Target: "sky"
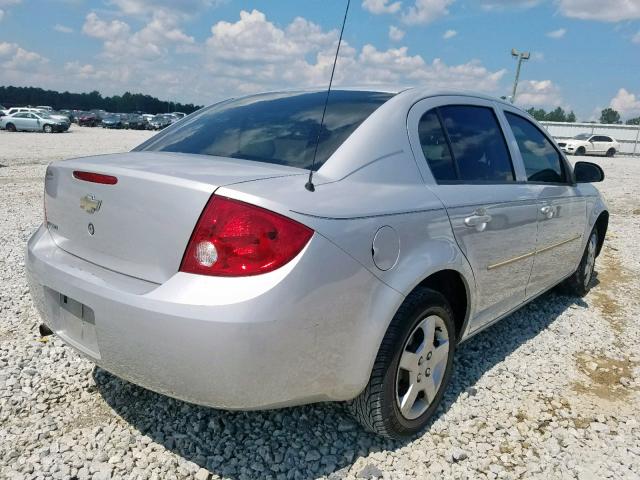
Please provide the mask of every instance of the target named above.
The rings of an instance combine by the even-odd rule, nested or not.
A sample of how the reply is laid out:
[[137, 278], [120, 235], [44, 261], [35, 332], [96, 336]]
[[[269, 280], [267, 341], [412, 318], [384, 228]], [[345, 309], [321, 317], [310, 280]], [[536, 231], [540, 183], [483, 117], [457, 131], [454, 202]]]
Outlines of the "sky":
[[[264, 91], [327, 86], [347, 0], [0, 0], [0, 85], [32, 86], [76, 92], [100, 91], [104, 95], [121, 94], [127, 91], [145, 93], [167, 100], [206, 105], [230, 97]], [[396, 89], [414, 86], [481, 91], [496, 96], [510, 95], [517, 62], [511, 57], [511, 48], [531, 52], [531, 59], [523, 65], [516, 103], [523, 107], [562, 108], [575, 111], [580, 121], [598, 119], [601, 109], [610, 106], [619, 111], [624, 119], [640, 116], [640, 0], [352, 0], [335, 77], [335, 86]]]

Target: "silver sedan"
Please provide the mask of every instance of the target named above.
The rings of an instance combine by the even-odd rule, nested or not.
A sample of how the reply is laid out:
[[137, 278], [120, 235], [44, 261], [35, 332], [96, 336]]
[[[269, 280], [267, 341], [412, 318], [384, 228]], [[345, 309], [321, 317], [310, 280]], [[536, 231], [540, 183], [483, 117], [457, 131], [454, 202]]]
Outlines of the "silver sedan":
[[192, 114], [128, 153], [53, 162], [46, 171], [44, 223], [28, 242], [27, 267], [32, 295], [46, 325], [61, 339], [105, 369], [136, 384], [186, 401], [226, 409], [264, 409], [324, 401], [345, 401], [364, 427], [387, 437], [411, 436], [423, 429], [441, 399], [451, 374], [456, 346], [559, 283], [576, 296], [588, 292], [608, 225], [608, 209], [592, 184], [605, 176], [597, 165], [579, 161], [573, 169], [555, 143], [530, 116], [510, 104], [485, 96], [414, 89], [395, 94], [369, 91], [332, 91], [324, 123], [320, 121], [325, 91], [269, 93], [221, 102]]
[[21, 131], [39, 131], [47, 133], [67, 131], [69, 127], [69, 123], [43, 112], [29, 111], [31, 112], [18, 112], [6, 116], [0, 117], [0, 128], [5, 129], [10, 132]]

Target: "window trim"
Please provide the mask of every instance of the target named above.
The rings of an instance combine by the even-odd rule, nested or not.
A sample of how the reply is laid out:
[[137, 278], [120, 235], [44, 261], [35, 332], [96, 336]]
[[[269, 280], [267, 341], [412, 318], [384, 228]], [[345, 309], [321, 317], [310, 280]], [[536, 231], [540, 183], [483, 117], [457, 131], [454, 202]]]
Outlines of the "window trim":
[[[531, 181], [527, 178], [524, 183], [534, 185], [546, 185], [569, 186], [575, 186], [576, 184], [573, 172], [564, 155], [556, 145], [556, 143], [548, 134], [533, 121], [525, 116], [510, 109], [503, 109], [504, 115], [511, 133], [515, 139], [515, 134], [508, 120], [508, 115], [513, 115], [529, 123], [541, 133], [544, 138], [548, 141], [558, 156], [563, 173], [565, 178], [565, 182], [549, 182]], [[518, 150], [520, 154], [523, 166], [526, 171], [526, 165], [524, 164], [524, 160], [518, 144]]]
[[[437, 185], [511, 185], [519, 183], [516, 172], [511, 150], [497, 112], [493, 105], [487, 105], [458, 102], [446, 103], [434, 106], [421, 113], [418, 119], [418, 126], [423, 117], [434, 110], [445, 138], [454, 167], [455, 172], [458, 180], [438, 180], [431, 170], [428, 159], [424, 155], [422, 149], [420, 150], [422, 157], [434, 180]], [[512, 176], [513, 180], [474, 180], [460, 179], [460, 168], [458, 162], [454, 153], [451, 140], [440, 110], [446, 107], [463, 107], [480, 108], [489, 110], [492, 114], [501, 136], [507, 153]]]

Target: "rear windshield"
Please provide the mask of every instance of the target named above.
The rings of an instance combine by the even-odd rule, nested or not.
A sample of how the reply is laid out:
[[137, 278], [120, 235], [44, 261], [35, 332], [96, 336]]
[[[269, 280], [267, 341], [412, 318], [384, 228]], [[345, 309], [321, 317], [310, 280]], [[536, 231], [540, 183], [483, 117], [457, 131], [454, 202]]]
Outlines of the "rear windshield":
[[331, 91], [324, 123], [320, 131], [320, 123], [326, 92], [302, 93], [271, 93], [230, 100], [198, 111], [138, 147], [133, 151], [158, 151], [199, 154], [237, 158], [290, 166], [307, 169], [311, 167], [316, 141], [320, 132], [320, 139], [316, 159], [315, 170], [320, 167], [366, 118], [393, 95], [389, 93], [357, 91]]

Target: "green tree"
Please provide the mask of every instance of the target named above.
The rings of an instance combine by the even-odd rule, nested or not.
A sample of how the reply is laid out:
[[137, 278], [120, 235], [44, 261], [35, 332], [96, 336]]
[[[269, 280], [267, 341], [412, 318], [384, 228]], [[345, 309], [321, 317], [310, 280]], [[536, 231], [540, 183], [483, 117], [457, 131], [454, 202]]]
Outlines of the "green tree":
[[601, 111], [600, 122], [602, 124], [617, 124], [621, 123], [620, 116], [619, 112], [611, 108], [606, 108]]
[[545, 119], [549, 121], [560, 122], [565, 122], [567, 121], [566, 117], [566, 113], [564, 111], [561, 107], [557, 107], [557, 108], [547, 114]]
[[547, 119], [547, 113], [543, 108], [537, 109], [533, 107], [527, 110], [527, 112], [534, 118], [538, 121], [543, 121]]
[[56, 109], [77, 109], [82, 110], [101, 109], [113, 112], [128, 113], [135, 111], [142, 111], [148, 113], [166, 113], [170, 106], [172, 111], [180, 111], [188, 114], [202, 107], [192, 104], [184, 104], [164, 101], [151, 96], [138, 93], [125, 92], [122, 96], [103, 97], [97, 90], [87, 93], [71, 93], [67, 91], [62, 93], [55, 91], [32, 87], [0, 86], [0, 104], [8, 107], [33, 105], [48, 105]]
[[537, 109], [533, 107], [529, 109], [528, 108], [527, 112], [538, 121], [568, 122], [575, 122], [576, 118], [575, 114], [572, 110], [568, 115], [560, 106], [549, 112], [547, 112], [542, 108]]
[[640, 125], [640, 117], [637, 117], [629, 119], [626, 122], [627, 125]]

